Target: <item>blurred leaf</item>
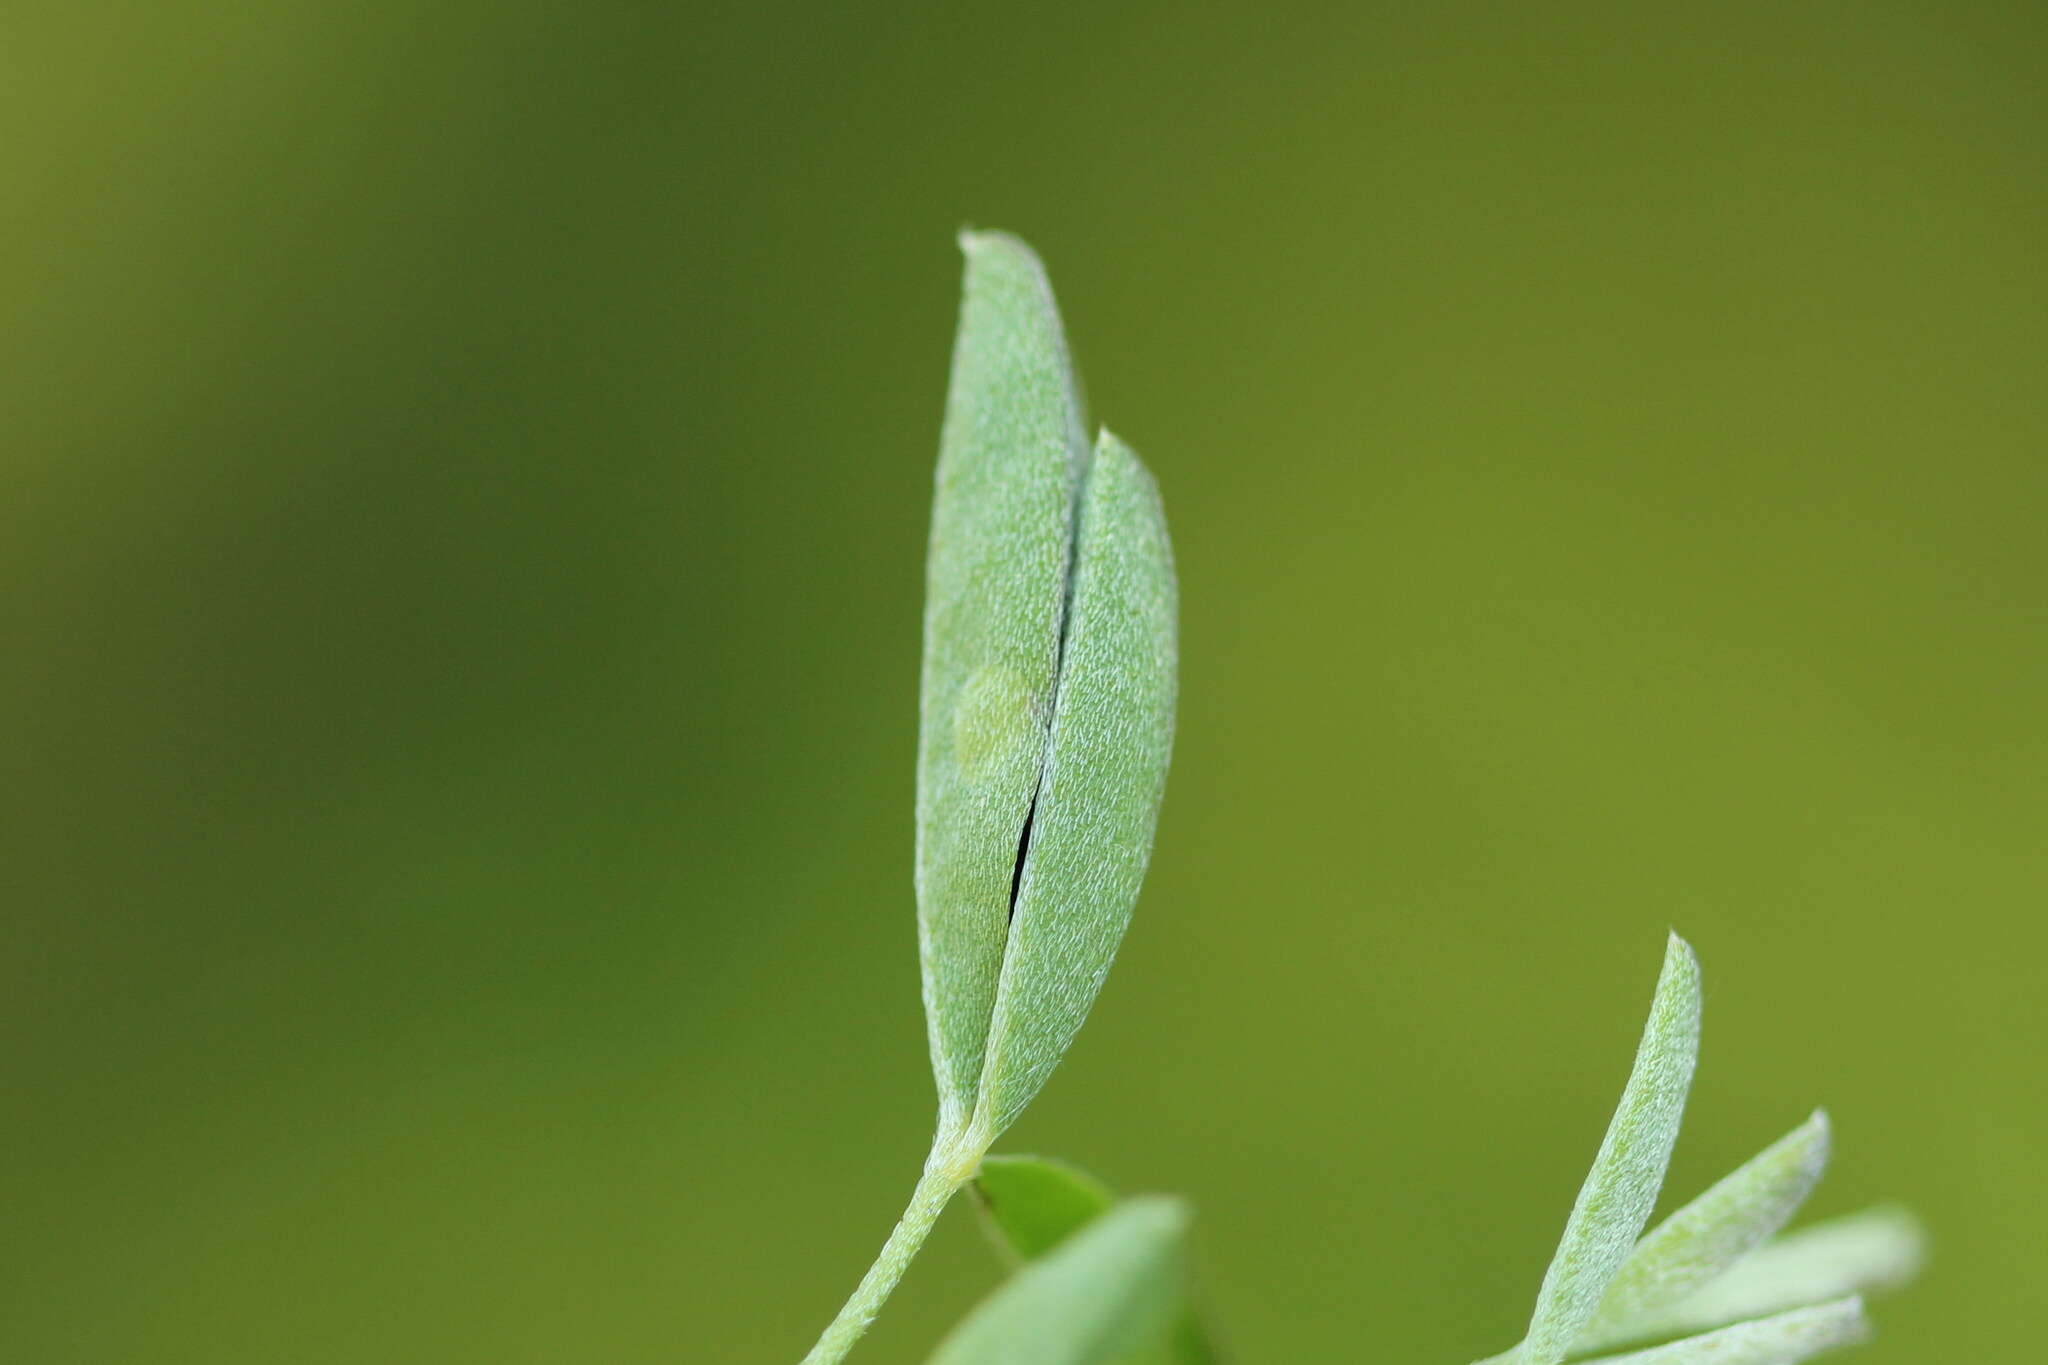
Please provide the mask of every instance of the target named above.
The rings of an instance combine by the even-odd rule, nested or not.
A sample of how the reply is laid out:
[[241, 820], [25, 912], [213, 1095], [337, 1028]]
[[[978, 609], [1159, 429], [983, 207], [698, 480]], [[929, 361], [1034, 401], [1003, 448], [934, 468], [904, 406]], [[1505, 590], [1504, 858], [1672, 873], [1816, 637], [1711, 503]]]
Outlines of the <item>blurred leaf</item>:
[[[1110, 1191], [1092, 1176], [1066, 1163], [1038, 1157], [1004, 1156], [985, 1159], [975, 1184], [976, 1206], [993, 1241], [1018, 1261], [1034, 1260], [1107, 1211], [1114, 1200]], [[1218, 1359], [1203, 1325], [1184, 1296], [1171, 1326], [1154, 1342], [1123, 1357], [1119, 1365], [1206, 1365]]]
[[997, 1156], [984, 1159], [975, 1182], [976, 1206], [995, 1241], [1021, 1261], [1034, 1260], [1110, 1208], [1113, 1198], [1108, 1189], [1079, 1169], [1051, 1159], [1023, 1156]]
[[1142, 1196], [1120, 1204], [1045, 1257], [1026, 1266], [977, 1306], [931, 1357], [931, 1365], [1112, 1365], [1156, 1338], [1167, 1325], [1181, 1292], [1183, 1241], [1190, 1214], [1180, 1200]]
[[1622, 1355], [1599, 1357], [1583, 1365], [1794, 1365], [1822, 1352], [1862, 1340], [1868, 1331], [1860, 1299], [1853, 1297], [1735, 1325], [1721, 1330]]
[[1826, 1115], [1818, 1110], [1807, 1121], [1668, 1218], [1637, 1246], [1610, 1286], [1591, 1321], [1574, 1346], [1582, 1351], [1653, 1335], [1637, 1325], [1649, 1315], [1695, 1293], [1784, 1226], [1818, 1181], [1828, 1161], [1830, 1137]]
[[1155, 1344], [1132, 1353], [1124, 1358], [1122, 1365], [1214, 1365], [1221, 1357], [1211, 1343], [1208, 1332], [1190, 1306], [1184, 1306], [1164, 1338]]
[[1698, 965], [1689, 946], [1673, 933], [1631, 1076], [1544, 1280], [1520, 1355], [1523, 1365], [1554, 1365], [1563, 1360], [1632, 1250], [1656, 1202], [1680, 1125], [1698, 1051], [1700, 1000]]
[[1637, 1332], [1649, 1337], [1694, 1332], [1845, 1296], [1894, 1289], [1914, 1277], [1925, 1259], [1925, 1236], [1918, 1221], [1901, 1209], [1882, 1207], [1819, 1223], [1768, 1242], [1695, 1294], [1637, 1322]]
[[1002, 1132], [1038, 1091], [1083, 1022], [1121, 942], [1147, 866], [1171, 751], [1176, 685], [1176, 590], [1169, 541], [1156, 486], [1133, 452], [1105, 431], [1098, 442], [1080, 513], [1073, 596], [1041, 793], [1030, 829], [977, 1099], [976, 1126], [992, 1136]]
[[972, 1110], [1003, 957], [1020, 845], [1040, 783], [1052, 708], [1068, 580], [1075, 492], [1088, 453], [1076, 387], [1049, 282], [1030, 248], [1005, 234], [964, 234], [965, 278], [937, 474], [929, 552], [918, 777], [916, 877], [925, 1004], [943, 1128], [957, 1128]]

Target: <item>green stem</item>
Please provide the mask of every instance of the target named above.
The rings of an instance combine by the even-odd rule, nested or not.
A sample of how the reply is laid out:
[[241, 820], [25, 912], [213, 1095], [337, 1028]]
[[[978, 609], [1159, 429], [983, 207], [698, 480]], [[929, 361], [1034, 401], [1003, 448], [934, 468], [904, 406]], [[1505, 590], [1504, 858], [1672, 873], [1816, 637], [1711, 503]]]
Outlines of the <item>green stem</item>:
[[904, 1212], [860, 1284], [805, 1358], [801, 1365], [835, 1365], [844, 1358], [868, 1328], [916, 1255], [952, 1195], [971, 1179], [979, 1158], [977, 1154], [963, 1161], [949, 1143], [936, 1146]]

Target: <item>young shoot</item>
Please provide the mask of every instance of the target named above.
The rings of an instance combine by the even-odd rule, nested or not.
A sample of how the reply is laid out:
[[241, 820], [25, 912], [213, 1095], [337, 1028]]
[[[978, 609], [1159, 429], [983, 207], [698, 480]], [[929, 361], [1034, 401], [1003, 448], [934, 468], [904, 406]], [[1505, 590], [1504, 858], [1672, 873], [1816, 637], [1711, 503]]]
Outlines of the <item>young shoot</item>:
[[[1146, 871], [1172, 747], [1176, 693], [1177, 605], [1172, 556], [1157, 490], [1137, 456], [1105, 430], [1090, 439], [1051, 288], [1037, 256], [1013, 236], [964, 233], [965, 283], [941, 439], [928, 558], [916, 811], [915, 883], [923, 1000], [938, 1103], [933, 1143], [906, 1210], [858, 1287], [803, 1362], [836, 1365], [876, 1317], [952, 1196], [969, 1184], [1009, 1277], [943, 1341], [930, 1365], [1212, 1365], [1220, 1357], [1185, 1288], [1187, 1205], [1158, 1195], [1119, 1200], [1103, 1184], [1064, 1163], [988, 1153], [1046, 1082], [1082, 1026], [1121, 942]], [[1862, 1295], [1904, 1283], [1920, 1265], [1922, 1236], [1905, 1214], [1881, 1209], [1785, 1235], [1781, 1231], [1819, 1179], [1830, 1153], [1830, 1123], [1819, 1111], [1645, 1235], [1676, 1143], [1697, 1059], [1701, 1018], [1700, 969], [1690, 946], [1672, 934], [1632, 1072], [1542, 1281], [1523, 1341], [1480, 1365], [1792, 1365], [1866, 1334]]]

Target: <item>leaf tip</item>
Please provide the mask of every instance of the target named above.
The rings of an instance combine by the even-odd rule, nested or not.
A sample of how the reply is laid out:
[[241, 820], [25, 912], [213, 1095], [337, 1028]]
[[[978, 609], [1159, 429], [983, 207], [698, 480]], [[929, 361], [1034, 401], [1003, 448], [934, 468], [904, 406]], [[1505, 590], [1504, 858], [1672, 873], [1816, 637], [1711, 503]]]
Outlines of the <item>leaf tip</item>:
[[1689, 965], [1693, 970], [1697, 970], [1697, 956], [1690, 943], [1674, 929], [1668, 932], [1666, 950], [1666, 965]]
[[1668, 997], [1694, 1017], [1695, 1029], [1700, 1008], [1701, 982], [1700, 966], [1696, 953], [1687, 940], [1672, 930], [1668, 936], [1657, 992], [1660, 997]]
[[1863, 1294], [1858, 1293], [1839, 1300], [1832, 1306], [1835, 1311], [1836, 1334], [1834, 1338], [1834, 1344], [1845, 1345], [1856, 1344], [1868, 1339], [1872, 1333], [1871, 1321], [1865, 1310], [1865, 1300]]
[[1011, 233], [997, 229], [985, 229], [963, 226], [955, 237], [960, 250], [971, 261], [997, 255], [1008, 255], [1028, 262], [1036, 269], [1043, 269], [1036, 254], [1022, 239]]
[[1119, 1205], [1121, 1215], [1127, 1222], [1154, 1230], [1164, 1237], [1178, 1237], [1186, 1232], [1193, 1220], [1193, 1209], [1189, 1201], [1177, 1196], [1154, 1194], [1131, 1196]]

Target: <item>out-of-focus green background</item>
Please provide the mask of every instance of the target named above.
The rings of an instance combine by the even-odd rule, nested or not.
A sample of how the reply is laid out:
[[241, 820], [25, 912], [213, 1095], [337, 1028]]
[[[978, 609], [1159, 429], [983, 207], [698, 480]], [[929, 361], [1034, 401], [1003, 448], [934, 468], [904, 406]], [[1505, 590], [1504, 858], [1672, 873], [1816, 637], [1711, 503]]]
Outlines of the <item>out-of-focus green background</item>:
[[[1622, 1078], [1668, 925], [1696, 941], [1709, 973], [1706, 1056], [1673, 1186], [1687, 1194], [1825, 1102], [1841, 1137], [1820, 1213], [1898, 1196], [1933, 1225], [1938, 1259], [1864, 1360], [2030, 1362], [2040, 1358], [2048, 801], [2048, 16], [2034, 3], [854, 6], [13, 0], [0, 33], [0, 1358], [24, 1363], [791, 1362], [851, 1288], [915, 1177], [930, 1116], [908, 882], [923, 532], [965, 222], [1018, 230], [1049, 259], [1098, 412], [1148, 456], [1166, 490], [1184, 584], [1182, 737], [1152, 878], [1118, 970], [1072, 1057], [1009, 1141], [1198, 1202], [1202, 1293], [1242, 1361], [1460, 1362], [1510, 1343]], [[913, 1362], [996, 1273], [969, 1221], [950, 1216], [860, 1358]]]

